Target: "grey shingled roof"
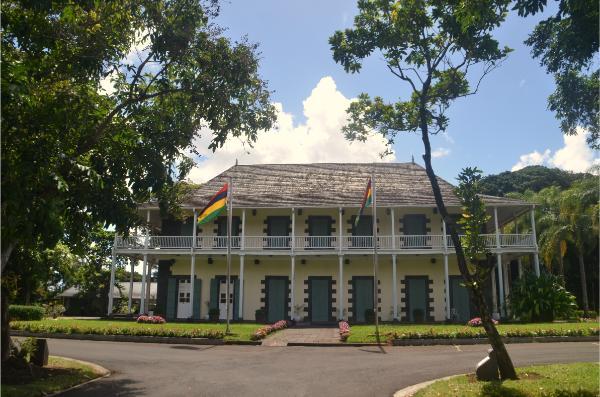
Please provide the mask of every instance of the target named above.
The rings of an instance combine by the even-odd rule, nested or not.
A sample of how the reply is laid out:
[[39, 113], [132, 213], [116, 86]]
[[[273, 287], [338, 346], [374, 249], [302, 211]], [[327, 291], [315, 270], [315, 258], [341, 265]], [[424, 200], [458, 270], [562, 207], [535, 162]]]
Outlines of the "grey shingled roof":
[[[207, 202], [226, 182], [230, 176], [233, 182], [233, 205], [237, 208], [343, 207], [359, 207], [369, 178], [372, 171], [375, 175], [377, 199], [377, 205], [381, 207], [392, 207], [411, 206], [434, 207], [435, 203], [431, 187], [424, 168], [417, 164], [411, 163], [315, 163], [313, 164], [282, 164], [236, 165], [205, 183], [186, 200], [185, 206], [194, 206], [202, 208]], [[453, 192], [454, 187], [445, 180], [437, 178], [447, 207], [461, 205]], [[519, 200], [488, 196], [484, 196], [487, 205], [530, 205]]]

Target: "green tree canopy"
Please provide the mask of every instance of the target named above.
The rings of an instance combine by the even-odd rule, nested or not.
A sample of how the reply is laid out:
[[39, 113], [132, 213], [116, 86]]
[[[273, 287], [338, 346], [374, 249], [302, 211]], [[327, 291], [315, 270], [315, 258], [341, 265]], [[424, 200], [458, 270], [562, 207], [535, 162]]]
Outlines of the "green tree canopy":
[[[588, 143], [592, 148], [600, 149], [600, 124], [599, 113], [600, 71], [597, 60], [599, 45], [599, 33], [600, 25], [599, 2], [594, 0], [557, 0], [558, 10], [555, 14], [541, 21], [535, 28], [525, 43], [532, 48], [532, 56], [539, 59], [542, 66], [555, 77], [556, 90], [548, 99], [549, 109], [555, 112], [561, 123], [561, 129], [566, 134], [572, 135], [578, 133], [577, 127], [583, 127], [589, 131]], [[543, 11], [547, 4], [547, 0], [517, 0], [514, 7], [521, 16], [533, 15]]]
[[[194, 151], [193, 142], [203, 126], [214, 132], [211, 149], [218, 149], [230, 135], [252, 142], [260, 130], [270, 128], [276, 116], [265, 84], [258, 74], [257, 46], [246, 42], [232, 42], [221, 35], [221, 29], [212, 22], [218, 10], [218, 3], [187, 0], [162, 1], [64, 2], [8, 1], [3, 3], [2, 34], [2, 270], [14, 248], [20, 246], [52, 246], [62, 238], [76, 245], [95, 223], [116, 225], [117, 230], [124, 231], [136, 223], [135, 204], [153, 197], [164, 202], [166, 189], [190, 170], [191, 163], [186, 154]], [[114, 88], [104, 91], [108, 78]]]

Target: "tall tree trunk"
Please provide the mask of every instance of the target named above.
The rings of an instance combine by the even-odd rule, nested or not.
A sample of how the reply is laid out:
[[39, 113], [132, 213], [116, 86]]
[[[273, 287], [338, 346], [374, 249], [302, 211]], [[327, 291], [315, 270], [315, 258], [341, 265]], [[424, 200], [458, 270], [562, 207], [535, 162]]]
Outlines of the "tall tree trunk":
[[585, 270], [584, 258], [581, 250], [579, 250], [578, 255], [581, 286], [582, 296], [583, 309], [586, 316], [589, 309], [587, 290], [587, 282]]
[[1, 320], [0, 324], [1, 328], [1, 359], [2, 363], [6, 362], [10, 354], [10, 349], [11, 343], [10, 336], [9, 321], [8, 306], [9, 308], [8, 294], [6, 288], [2, 287], [1, 289], [2, 295], [0, 304], [1, 308]]
[[426, 110], [422, 102], [421, 116], [421, 120], [420, 124], [425, 151], [423, 157], [426, 168], [426, 172], [430, 182], [438, 210], [447, 226], [455, 249], [459, 269], [469, 288], [473, 293], [474, 304], [479, 312], [482, 320], [482, 324], [486, 332], [489, 341], [496, 355], [498, 363], [501, 379], [517, 379], [515, 368], [503, 342], [493, 322], [484, 299], [483, 293], [481, 289], [481, 280], [474, 280], [468, 269], [466, 259], [457, 232], [449, 218], [437, 179], [431, 163], [431, 147], [429, 139], [427, 122], [425, 118]]

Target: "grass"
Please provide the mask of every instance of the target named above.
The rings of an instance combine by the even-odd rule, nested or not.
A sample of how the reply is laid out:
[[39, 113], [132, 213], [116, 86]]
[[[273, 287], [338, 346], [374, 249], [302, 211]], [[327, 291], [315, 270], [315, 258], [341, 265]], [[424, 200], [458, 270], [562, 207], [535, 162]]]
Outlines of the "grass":
[[[385, 342], [392, 339], [445, 338], [462, 338], [485, 337], [485, 331], [480, 327], [470, 327], [465, 325], [427, 324], [412, 324], [408, 325], [392, 324], [386, 324], [379, 327], [381, 340]], [[497, 326], [499, 333], [503, 336], [581, 336], [598, 335], [600, 330], [598, 323], [572, 322], [570, 323], [542, 323], [520, 324], [501, 324]], [[350, 329], [351, 334], [347, 342], [356, 343], [376, 342], [374, 325], [353, 325]]]
[[47, 319], [36, 321], [19, 321], [11, 322], [11, 329], [40, 333], [42, 332], [53, 333], [81, 334], [120, 335], [151, 336], [203, 337], [228, 340], [247, 341], [251, 340], [251, 336], [262, 324], [245, 323], [241, 324], [235, 323], [230, 325], [230, 334], [225, 336], [226, 325], [219, 323], [183, 323], [169, 322], [165, 324], [140, 324], [132, 320], [110, 320], [60, 319]]
[[531, 397], [576, 397], [596, 396], [600, 393], [599, 382], [600, 378], [599, 365], [595, 363], [576, 363], [572, 364], [563, 364], [545, 365], [525, 367], [516, 369], [520, 380], [510, 380], [502, 382], [477, 382], [473, 375], [459, 376], [448, 380], [436, 382], [415, 394], [416, 397], [461, 396], [469, 397], [482, 396]]
[[32, 379], [31, 377], [16, 379], [2, 379], [1, 392], [1, 397], [20, 397], [22, 396], [33, 397], [46, 395], [60, 391], [100, 376], [92, 367], [78, 362], [57, 357], [50, 356], [48, 366], [36, 370], [36, 376]]

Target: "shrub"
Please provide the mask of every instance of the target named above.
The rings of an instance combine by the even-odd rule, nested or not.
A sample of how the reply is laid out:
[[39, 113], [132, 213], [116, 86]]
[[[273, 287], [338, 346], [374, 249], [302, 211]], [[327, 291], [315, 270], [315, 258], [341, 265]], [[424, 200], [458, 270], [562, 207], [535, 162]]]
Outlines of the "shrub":
[[[473, 327], [478, 327], [482, 326], [482, 321], [480, 317], [475, 317], [467, 322], [467, 325]], [[492, 318], [492, 322], [496, 325], [498, 324], [498, 321], [493, 319]]]
[[339, 325], [339, 330], [340, 340], [343, 342], [347, 341], [347, 340], [351, 333], [350, 330], [350, 326], [348, 322], [344, 321], [340, 321], [338, 325]]
[[40, 320], [44, 317], [45, 311], [43, 307], [38, 306], [16, 305], [9, 305], [9, 316], [10, 320], [21, 321]]
[[152, 316], [140, 315], [136, 320], [137, 323], [158, 324], [165, 324], [166, 320], [162, 317], [157, 315], [156, 316]]
[[256, 341], [264, 338], [268, 335], [274, 332], [288, 327], [291, 323], [287, 320], [280, 320], [273, 324], [261, 327], [252, 335], [251, 334], [251, 339]]
[[531, 273], [527, 273], [522, 279], [517, 281], [513, 287], [509, 298], [512, 315], [524, 321], [541, 322], [545, 322], [552, 321], [557, 318], [567, 318], [572, 317], [577, 307], [576, 302], [576, 298], [563, 287], [558, 277], [551, 274], [543, 273], [538, 277]]
[[56, 318], [61, 316], [66, 310], [64, 306], [60, 304], [52, 303], [49, 304], [44, 306], [45, 312], [45, 316], [47, 317]]

